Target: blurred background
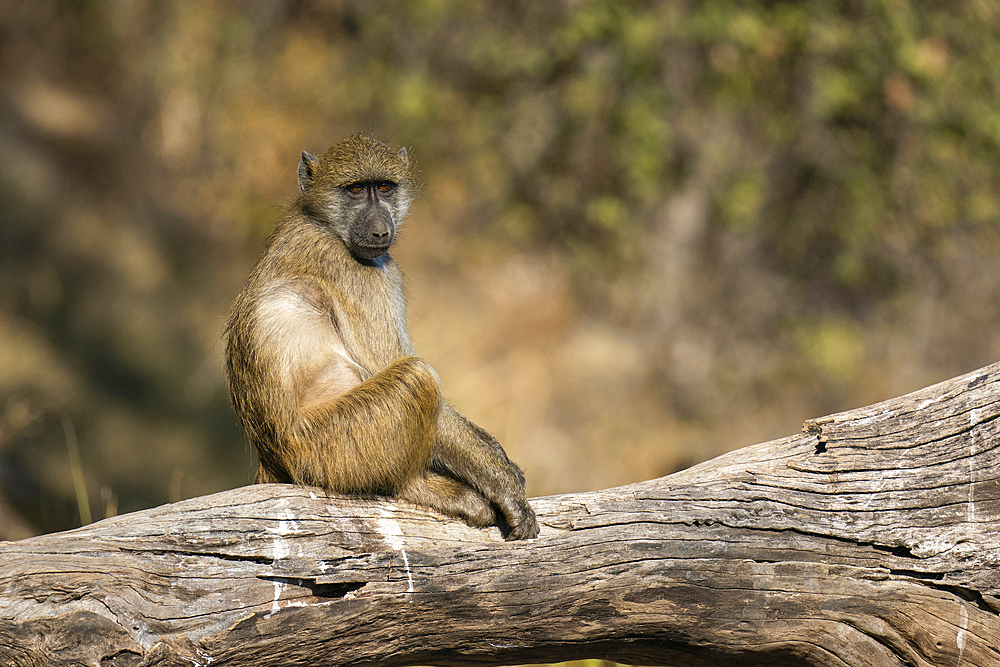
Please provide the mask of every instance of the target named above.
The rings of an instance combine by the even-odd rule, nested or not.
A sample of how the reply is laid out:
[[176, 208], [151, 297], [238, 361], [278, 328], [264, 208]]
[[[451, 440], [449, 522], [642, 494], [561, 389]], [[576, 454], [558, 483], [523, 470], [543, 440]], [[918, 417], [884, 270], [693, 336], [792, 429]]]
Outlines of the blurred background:
[[423, 188], [395, 254], [409, 280], [412, 338], [441, 374], [446, 393], [470, 417], [495, 434], [526, 471], [531, 495], [591, 490], [664, 475], [731, 449], [794, 433], [805, 419], [886, 399], [990, 363], [1000, 357], [1000, 5], [990, 0], [793, 2], [718, 0], [651, 3], [614, 0], [392, 2], [7, 0], [0, 3], [0, 538], [12, 539], [249, 483], [255, 464], [232, 414], [224, 384], [221, 336], [228, 305], [296, 191], [296, 166], [302, 149], [317, 153], [359, 129], [408, 148], [420, 163]]

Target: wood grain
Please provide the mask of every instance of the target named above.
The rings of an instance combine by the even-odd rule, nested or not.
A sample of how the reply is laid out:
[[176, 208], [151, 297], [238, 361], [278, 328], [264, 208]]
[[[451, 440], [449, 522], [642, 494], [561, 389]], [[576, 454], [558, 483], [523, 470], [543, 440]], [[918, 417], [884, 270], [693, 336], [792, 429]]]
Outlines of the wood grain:
[[595, 657], [647, 664], [722, 665], [1000, 665], [1000, 363], [891, 401], [807, 422], [801, 434], [735, 451], [668, 477], [597, 492], [532, 499], [543, 530], [536, 540], [506, 543], [496, 529], [478, 530], [401, 503], [327, 496], [317, 489], [279, 485], [250, 486], [105, 520], [81, 529], [0, 544], [0, 665], [308, 665], [503, 664]]

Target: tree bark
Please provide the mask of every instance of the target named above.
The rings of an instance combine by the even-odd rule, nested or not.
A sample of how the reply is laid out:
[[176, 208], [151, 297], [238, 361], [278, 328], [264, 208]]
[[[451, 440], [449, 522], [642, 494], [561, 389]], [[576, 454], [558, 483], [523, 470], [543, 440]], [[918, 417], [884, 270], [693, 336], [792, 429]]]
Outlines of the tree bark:
[[801, 434], [735, 451], [668, 477], [607, 490], [532, 499], [543, 529], [537, 540], [505, 543], [497, 529], [477, 530], [403, 503], [328, 496], [316, 489], [283, 485], [251, 486], [108, 519], [77, 530], [0, 544], [0, 665], [308, 665], [503, 664], [594, 657], [649, 664], [720, 665], [1000, 665], [1000, 425], [1000, 363], [897, 399], [806, 423]]

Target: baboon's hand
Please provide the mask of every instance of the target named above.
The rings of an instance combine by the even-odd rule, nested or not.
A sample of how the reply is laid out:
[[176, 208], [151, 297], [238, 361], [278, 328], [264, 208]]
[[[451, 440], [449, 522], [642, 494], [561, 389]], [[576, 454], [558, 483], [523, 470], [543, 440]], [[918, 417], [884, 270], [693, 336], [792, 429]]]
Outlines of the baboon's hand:
[[[510, 540], [530, 539], [538, 536], [539, 528], [535, 514], [528, 501], [524, 492], [522, 475], [520, 485], [503, 495], [499, 504], [500, 510], [504, 517], [509, 529], [505, 539]], [[512, 464], [512, 471], [517, 467]]]
[[523, 505], [516, 510], [515, 516], [507, 515], [507, 520], [510, 527], [510, 532], [505, 536], [507, 541], [513, 540], [530, 539], [538, 536], [539, 528], [536, 517], [532, 509], [525, 499], [523, 499]]

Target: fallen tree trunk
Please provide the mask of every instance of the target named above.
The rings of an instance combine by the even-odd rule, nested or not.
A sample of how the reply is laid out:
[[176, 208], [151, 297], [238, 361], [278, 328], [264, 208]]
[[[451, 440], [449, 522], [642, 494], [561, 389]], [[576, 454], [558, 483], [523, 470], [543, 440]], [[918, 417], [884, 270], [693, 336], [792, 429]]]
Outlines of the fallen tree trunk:
[[533, 499], [543, 529], [537, 540], [505, 543], [496, 529], [479, 531], [411, 506], [326, 496], [316, 489], [278, 485], [246, 487], [101, 521], [83, 529], [0, 544], [0, 665], [194, 665], [497, 664], [600, 657], [627, 662], [697, 665], [1000, 665], [1000, 448], [1000, 363], [897, 399], [806, 423], [802, 434], [739, 450], [667, 477], [610, 490]]

